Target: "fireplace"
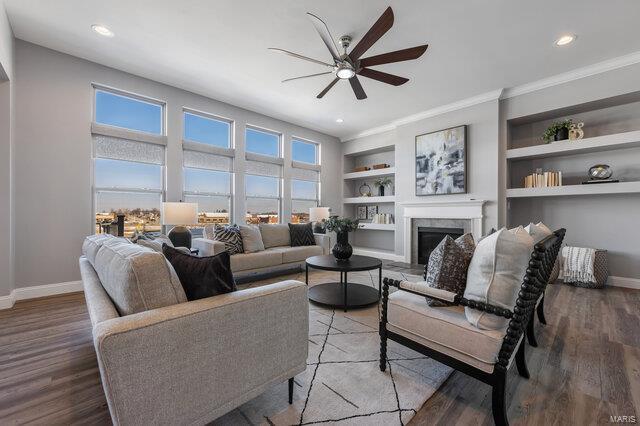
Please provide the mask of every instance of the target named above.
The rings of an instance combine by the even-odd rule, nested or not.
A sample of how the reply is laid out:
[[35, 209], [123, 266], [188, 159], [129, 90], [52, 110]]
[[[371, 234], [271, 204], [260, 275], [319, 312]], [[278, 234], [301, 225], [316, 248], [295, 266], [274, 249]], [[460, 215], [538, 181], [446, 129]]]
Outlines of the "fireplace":
[[431, 253], [442, 240], [448, 235], [455, 239], [463, 235], [465, 229], [461, 228], [427, 227], [419, 226], [418, 229], [418, 236], [417, 240], [418, 244], [418, 256], [417, 263], [426, 265]]

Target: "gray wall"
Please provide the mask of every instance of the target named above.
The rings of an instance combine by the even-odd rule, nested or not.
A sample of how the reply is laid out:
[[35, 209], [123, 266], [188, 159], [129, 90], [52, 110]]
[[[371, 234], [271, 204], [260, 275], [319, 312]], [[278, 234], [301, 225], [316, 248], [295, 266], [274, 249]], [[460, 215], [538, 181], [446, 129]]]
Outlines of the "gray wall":
[[13, 80], [14, 56], [14, 38], [4, 8], [4, 2], [0, 0], [0, 237], [0, 288], [0, 297], [9, 295], [14, 287], [14, 223], [13, 180], [12, 176], [13, 164], [13, 151], [12, 122], [14, 118], [13, 107], [13, 95], [15, 84]]
[[[396, 168], [395, 185], [396, 203], [395, 214], [396, 220], [395, 243], [395, 254], [404, 255], [403, 215], [402, 202], [454, 201], [476, 199], [486, 200], [484, 215], [484, 230], [498, 225], [497, 206], [498, 197], [499, 129], [499, 102], [495, 100], [404, 125], [384, 133], [356, 139], [344, 143], [343, 153], [347, 154], [362, 150], [371, 149], [395, 143], [395, 162]], [[415, 196], [415, 136], [464, 124], [468, 125], [467, 132], [467, 194], [434, 196]], [[373, 244], [380, 244], [380, 248], [389, 248], [386, 241], [394, 238], [393, 233], [380, 234], [366, 238]], [[358, 231], [363, 233], [372, 231]]]
[[[336, 138], [175, 88], [18, 40], [16, 46], [17, 98], [16, 102], [17, 122], [15, 162], [16, 220], [16, 266], [15, 281], [17, 287], [73, 281], [80, 278], [77, 263], [83, 238], [93, 231], [91, 173], [91, 155], [92, 83], [97, 83], [167, 101], [167, 171], [166, 200], [177, 201], [182, 197], [182, 108], [187, 107], [234, 119], [236, 125], [235, 144], [240, 164], [244, 155], [244, 127], [246, 123], [283, 132], [285, 164], [290, 165], [289, 138], [293, 135], [321, 143], [322, 183], [321, 204], [339, 211], [341, 199], [337, 189], [341, 173], [341, 146]], [[235, 221], [242, 222], [244, 209], [244, 183], [241, 175], [237, 175], [234, 211]], [[285, 219], [290, 215], [290, 203], [284, 202], [283, 215]], [[290, 185], [284, 185], [284, 198], [290, 193]], [[290, 171], [288, 165], [283, 172], [286, 179]]]

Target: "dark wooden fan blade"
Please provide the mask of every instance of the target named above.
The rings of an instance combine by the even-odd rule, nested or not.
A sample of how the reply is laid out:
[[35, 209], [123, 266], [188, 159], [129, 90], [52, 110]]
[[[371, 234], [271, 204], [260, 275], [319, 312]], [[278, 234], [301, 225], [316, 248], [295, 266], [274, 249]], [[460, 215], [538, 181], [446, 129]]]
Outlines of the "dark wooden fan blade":
[[402, 77], [371, 69], [366, 68], [362, 68], [357, 74], [361, 75], [365, 77], [380, 81], [389, 84], [396, 86], [400, 86], [410, 80], [409, 79]]
[[360, 66], [365, 67], [398, 62], [417, 59], [424, 54], [428, 47], [428, 44], [391, 52], [370, 57], [360, 60]]
[[391, 7], [388, 7], [385, 11], [358, 43], [348, 56], [355, 62], [357, 60], [381, 37], [392, 27], [394, 20], [394, 16]]
[[350, 77], [349, 81], [354, 92], [358, 100], [362, 100], [367, 98], [367, 96], [363, 89], [361, 84], [358, 79], [357, 76], [355, 76], [351, 78]]
[[317, 98], [320, 99], [340, 80], [339, 78], [335, 78], [328, 86], [317, 95]]

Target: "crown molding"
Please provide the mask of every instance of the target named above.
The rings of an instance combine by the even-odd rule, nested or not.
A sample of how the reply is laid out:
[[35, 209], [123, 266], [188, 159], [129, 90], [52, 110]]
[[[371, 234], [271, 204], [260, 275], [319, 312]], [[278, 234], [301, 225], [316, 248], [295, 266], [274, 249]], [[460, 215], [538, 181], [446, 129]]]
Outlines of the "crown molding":
[[422, 120], [469, 107], [479, 104], [487, 102], [501, 99], [503, 89], [499, 89], [451, 103], [427, 110], [405, 117], [395, 120], [390, 123], [341, 138], [341, 142], [344, 142], [385, 132], [395, 130], [397, 127]]
[[501, 99], [506, 99], [529, 93], [569, 82], [583, 78], [599, 74], [640, 63], [640, 51], [603, 61], [536, 81], [506, 89], [503, 94]]

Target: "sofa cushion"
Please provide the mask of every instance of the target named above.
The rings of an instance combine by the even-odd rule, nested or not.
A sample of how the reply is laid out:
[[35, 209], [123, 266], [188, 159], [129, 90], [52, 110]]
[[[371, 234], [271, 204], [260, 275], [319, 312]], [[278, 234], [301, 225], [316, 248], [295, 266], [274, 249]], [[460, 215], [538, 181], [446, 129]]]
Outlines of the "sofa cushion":
[[312, 223], [308, 223], [300, 224], [288, 224], [290, 233], [291, 247], [305, 246], [310, 246], [315, 245], [315, 241], [312, 227]]
[[239, 253], [243, 253], [243, 244], [240, 229], [237, 225], [223, 225], [215, 224], [214, 231], [214, 240], [217, 241], [223, 242], [225, 246], [225, 250], [231, 255]]
[[474, 327], [466, 318], [464, 309], [460, 306], [455, 306], [435, 308], [425, 304], [422, 296], [417, 295], [403, 291], [395, 291], [389, 297], [387, 314], [388, 322], [388, 330], [397, 331], [413, 340], [418, 340], [427, 346], [447, 354], [455, 358], [471, 364], [488, 372], [492, 371], [505, 334], [505, 328], [498, 330], [485, 330]]
[[244, 253], [252, 253], [261, 251], [265, 250], [265, 248], [262, 240], [262, 236], [258, 227], [253, 225], [239, 225], [242, 240], [243, 248]]
[[186, 301], [186, 296], [177, 276], [163, 254], [155, 252], [145, 247], [135, 244], [120, 242], [109, 244], [103, 244], [95, 258], [94, 266], [103, 287], [113, 302], [120, 315], [127, 315], [161, 307], [168, 306]]
[[309, 257], [323, 254], [323, 250], [322, 247], [315, 245], [311, 246], [306, 246], [292, 247], [288, 246], [280, 247], [275, 247], [267, 249], [267, 251], [276, 251], [282, 254], [282, 264], [297, 262], [301, 262], [305, 260]]
[[163, 252], [177, 273], [186, 295], [189, 301], [196, 300], [217, 295], [231, 292], [237, 290], [230, 266], [230, 257], [229, 253], [225, 251], [214, 256], [202, 257], [192, 256], [165, 244], [163, 247]]
[[[533, 248], [533, 240], [521, 226], [512, 230], [503, 228], [479, 242], [470, 263], [467, 276], [467, 285], [463, 296], [468, 299], [488, 303], [508, 309], [513, 309], [524, 277]], [[508, 323], [507, 319], [483, 312], [466, 308], [466, 317], [474, 326], [487, 329], [501, 329]]]
[[288, 224], [260, 224], [259, 227], [262, 236], [262, 240], [265, 248], [275, 247], [280, 246], [290, 246], [291, 244], [289, 229]]
[[[160, 253], [164, 252], [162, 248], [164, 244], [168, 245], [170, 247], [174, 247], [172, 241], [165, 235], [160, 235], [155, 238], [141, 238], [137, 239], [136, 244], [152, 249], [152, 250]], [[190, 249], [183, 247], [176, 248], [176, 249], [186, 254], [190, 254]]]
[[282, 252], [265, 250], [260, 252], [252, 253], [242, 253], [231, 256], [230, 262], [232, 271], [235, 272], [259, 268], [263, 268], [282, 264]]
[[[429, 286], [433, 288], [446, 290], [458, 294], [463, 294], [466, 286], [467, 274], [469, 264], [472, 257], [475, 246], [471, 234], [466, 234], [455, 240], [448, 234], [436, 247], [432, 252], [429, 258], [425, 280]], [[428, 305], [434, 307], [451, 305], [449, 303], [426, 297]]]
[[545, 238], [549, 236], [553, 233], [544, 223], [540, 222], [536, 224], [531, 223], [525, 227], [525, 229], [533, 239], [534, 244], [537, 244]]
[[129, 241], [124, 238], [116, 237], [110, 234], [95, 234], [86, 237], [83, 243], [82, 248], [82, 252], [92, 265], [94, 265], [96, 255], [98, 251], [103, 244], [108, 243], [126, 243]]

